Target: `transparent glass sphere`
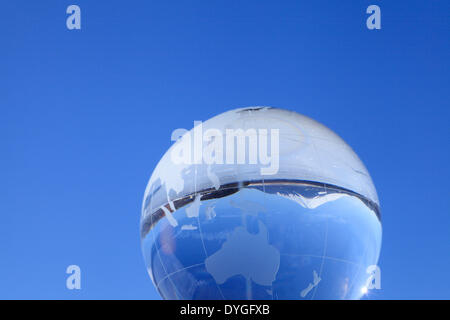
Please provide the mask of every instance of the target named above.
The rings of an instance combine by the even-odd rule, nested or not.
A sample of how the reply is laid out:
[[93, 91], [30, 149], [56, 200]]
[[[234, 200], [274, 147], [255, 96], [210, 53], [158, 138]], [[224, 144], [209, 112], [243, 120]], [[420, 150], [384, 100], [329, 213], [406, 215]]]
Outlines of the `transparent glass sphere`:
[[144, 195], [141, 220], [141, 237], [144, 260], [153, 283], [164, 299], [357, 299], [363, 295], [370, 276], [367, 272], [368, 267], [377, 263], [381, 246], [381, 222], [377, 194], [369, 174], [360, 159], [344, 141], [329, 129], [312, 119], [291, 111], [267, 107], [252, 107], [228, 111], [195, 126], [190, 131], [177, 130], [172, 137], [178, 139], [160, 160], [151, 177]]

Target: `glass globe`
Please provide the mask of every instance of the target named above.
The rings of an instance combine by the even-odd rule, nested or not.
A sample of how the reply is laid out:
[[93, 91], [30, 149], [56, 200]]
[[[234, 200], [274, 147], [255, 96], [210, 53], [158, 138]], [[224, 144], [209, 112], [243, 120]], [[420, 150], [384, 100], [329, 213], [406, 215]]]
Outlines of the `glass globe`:
[[369, 267], [376, 264], [380, 253], [382, 228], [377, 194], [369, 174], [360, 159], [342, 139], [320, 123], [294, 112], [268, 107], [253, 107], [228, 111], [201, 123], [197, 122], [191, 131], [174, 131], [173, 137], [176, 141], [159, 162], [150, 179], [144, 195], [140, 228], [143, 254], [149, 275], [163, 299], [357, 299], [366, 292], [370, 276], [367, 272]]

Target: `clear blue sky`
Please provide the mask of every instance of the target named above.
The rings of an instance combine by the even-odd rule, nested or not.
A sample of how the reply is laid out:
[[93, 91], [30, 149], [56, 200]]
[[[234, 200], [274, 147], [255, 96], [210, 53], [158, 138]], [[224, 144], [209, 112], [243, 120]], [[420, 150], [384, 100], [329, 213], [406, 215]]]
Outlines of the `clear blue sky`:
[[[291, 109], [320, 121], [338, 133], [354, 148], [371, 173], [381, 201], [383, 220], [383, 244], [381, 256], [382, 290], [372, 293], [371, 298], [450, 298], [450, 170], [449, 129], [450, 107], [450, 6], [449, 0], [395, 1], [324, 1], [320, 0], [296, 1], [148, 1], [28, 1], [2, 1], [0, 8], [0, 178], [0, 213], [0, 298], [123, 298], [150, 299], [159, 298], [146, 272], [140, 250], [139, 231], [140, 206], [147, 180], [161, 156], [170, 145], [170, 134], [175, 127], [191, 128], [194, 120], [204, 120], [232, 108], [254, 105], [267, 105]], [[82, 291], [70, 291], [65, 288], [66, 266], [76, 264], [82, 268]], [[80, 5], [82, 13], [82, 31], [69, 31], [66, 27], [66, 7], [71, 4]], [[382, 30], [370, 31], [365, 27], [366, 9], [371, 3], [381, 6]]]

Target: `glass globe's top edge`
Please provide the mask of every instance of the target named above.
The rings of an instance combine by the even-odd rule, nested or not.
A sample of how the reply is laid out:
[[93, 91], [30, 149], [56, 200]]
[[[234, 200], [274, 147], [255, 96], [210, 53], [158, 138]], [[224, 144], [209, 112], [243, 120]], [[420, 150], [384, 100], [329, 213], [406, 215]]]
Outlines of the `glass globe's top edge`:
[[[247, 129], [252, 128], [279, 129], [280, 145], [279, 169], [275, 174], [268, 176], [261, 175], [259, 165], [219, 164], [204, 165], [200, 164], [174, 164], [171, 158], [171, 153], [177, 145], [178, 141], [173, 144], [159, 162], [150, 179], [143, 200], [143, 215], [149, 199], [158, 200], [153, 204], [163, 204], [192, 194], [199, 190], [205, 190], [215, 185], [216, 187], [239, 181], [274, 180], [290, 180], [309, 181], [327, 184], [351, 191], [379, 206], [378, 196], [370, 176], [364, 165], [354, 152], [339, 136], [329, 129], [316, 121], [295, 112], [269, 107], [251, 107], [232, 110], [214, 117], [202, 123], [203, 130], [218, 129], [224, 131], [228, 129]], [[194, 136], [194, 128], [187, 132], [186, 136]], [[215, 183], [211, 176], [218, 177]]]

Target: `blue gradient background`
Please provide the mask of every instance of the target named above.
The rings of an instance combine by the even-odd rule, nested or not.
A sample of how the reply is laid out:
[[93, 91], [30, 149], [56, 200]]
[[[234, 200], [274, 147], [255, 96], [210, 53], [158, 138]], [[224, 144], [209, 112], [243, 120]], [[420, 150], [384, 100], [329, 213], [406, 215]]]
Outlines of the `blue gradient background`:
[[[450, 4], [449, 0], [417, 1], [324, 1], [320, 0], [296, 1], [25, 1], [1, 1], [0, 10], [0, 213], [0, 298], [105, 299], [150, 299], [159, 298], [146, 272], [140, 250], [139, 225], [141, 200], [148, 178], [159, 159], [170, 145], [170, 134], [175, 127], [191, 128], [194, 120], [204, 120], [232, 108], [254, 105], [267, 105], [291, 109], [320, 121], [342, 136], [354, 149], [369, 169], [379, 193], [383, 218], [383, 243], [380, 265], [382, 272], [382, 290], [371, 290], [369, 299], [450, 299], [450, 191], [449, 187], [450, 47]], [[66, 7], [74, 2], [82, 9], [82, 31], [66, 30]], [[82, 290], [67, 291], [65, 269], [72, 263], [82, 268]], [[369, 32], [365, 24], [369, 4], [379, 4], [382, 14], [382, 30]]]

